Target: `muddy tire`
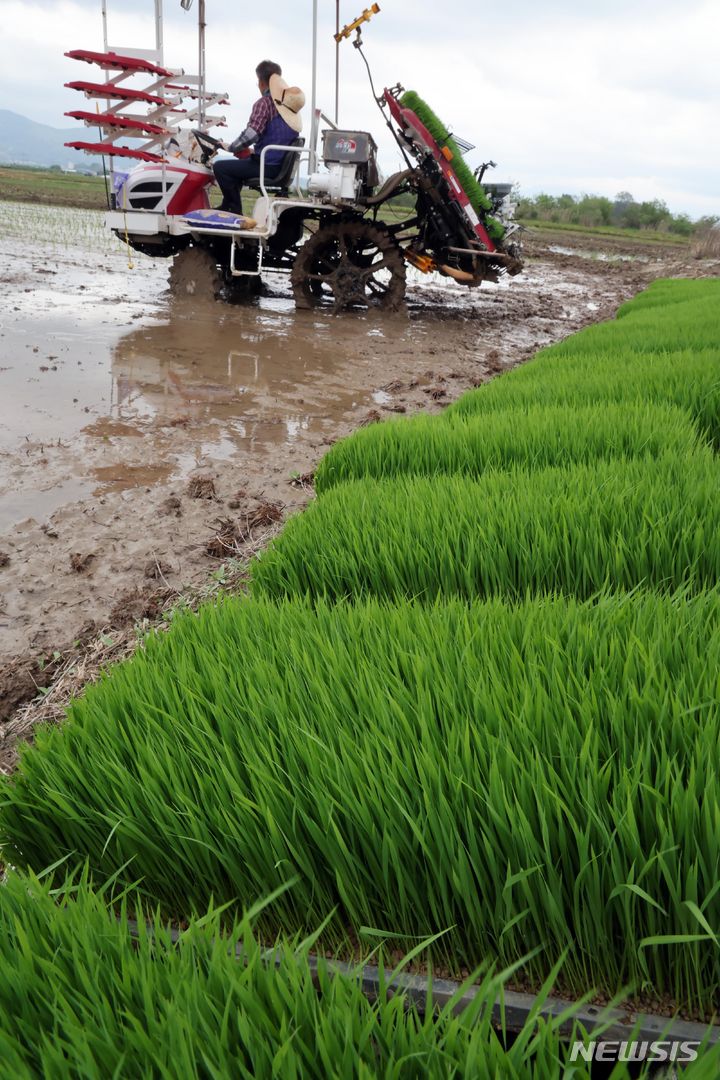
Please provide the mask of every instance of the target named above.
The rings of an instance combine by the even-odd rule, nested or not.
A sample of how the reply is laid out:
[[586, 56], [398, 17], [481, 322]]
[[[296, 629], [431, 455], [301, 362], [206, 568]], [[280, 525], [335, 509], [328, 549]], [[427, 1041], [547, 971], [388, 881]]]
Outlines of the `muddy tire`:
[[405, 294], [405, 260], [401, 249], [387, 231], [368, 222], [332, 222], [321, 227], [301, 248], [291, 274], [291, 283], [296, 304], [300, 308], [311, 308], [325, 301], [331, 301], [335, 311], [356, 307], [365, 308], [375, 307], [384, 310], [397, 310], [402, 304]]
[[238, 278], [229, 277], [225, 284], [223, 296], [229, 303], [236, 304], [240, 304], [245, 303], [263, 294], [263, 283], [260, 276], [256, 276], [248, 277], [244, 276]]
[[170, 290], [174, 297], [181, 299], [189, 297], [201, 300], [215, 300], [222, 291], [224, 282], [222, 275], [212, 255], [199, 247], [192, 246], [175, 256], [169, 274]]

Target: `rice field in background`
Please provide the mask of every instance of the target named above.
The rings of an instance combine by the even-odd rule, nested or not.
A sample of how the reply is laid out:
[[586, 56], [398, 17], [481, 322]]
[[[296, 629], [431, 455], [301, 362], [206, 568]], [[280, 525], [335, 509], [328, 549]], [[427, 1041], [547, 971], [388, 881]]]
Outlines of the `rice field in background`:
[[100, 254], [107, 254], [127, 251], [125, 245], [105, 228], [103, 223], [104, 213], [98, 210], [73, 208], [65, 206], [60, 209], [54, 206], [6, 201], [0, 198], [0, 234], [6, 239], [24, 241], [30, 244], [41, 243], [43, 253], [50, 256], [47, 264], [52, 267], [52, 253], [76, 248]]
[[674, 245], [681, 247], [688, 245], [688, 238], [677, 234], [644, 228], [620, 228], [611, 226], [595, 225], [591, 226], [562, 222], [543, 221], [538, 219], [524, 218], [518, 215], [516, 220], [532, 233], [536, 230], [542, 232], [558, 232], [578, 235], [583, 237], [595, 235], [599, 237], [610, 237], [621, 239], [629, 244], [636, 242], [643, 244]]
[[67, 173], [54, 169], [27, 168], [4, 165], [0, 167], [0, 200], [76, 208], [105, 210], [107, 205], [106, 185], [103, 176], [91, 176], [78, 173]]
[[[720, 1009], [720, 769], [720, 462], [720, 282], [659, 282], [607, 323], [584, 331], [455, 403], [442, 417], [372, 426], [334, 448], [318, 471], [318, 498], [253, 565], [250, 599], [230, 599], [181, 616], [72, 704], [66, 724], [38, 732], [13, 778], [0, 786], [0, 841], [5, 862], [38, 873], [59, 859], [82, 864], [178, 922], [197, 914], [189, 951], [139, 947], [137, 984], [118, 939], [98, 933], [102, 912], [80, 889], [72, 917], [80, 944], [71, 955], [49, 926], [49, 903], [6, 891], [0, 905], [15, 903], [12, 958], [27, 974], [0, 974], [13, 1039], [7, 1054], [52, 1054], [55, 1019], [73, 1031], [72, 1053], [113, 1055], [118, 1029], [89, 993], [96, 983], [126, 1002], [128, 1060], [145, 1062], [165, 1053], [164, 1029], [140, 1038], [157, 992], [180, 1027], [188, 1075], [204, 1052], [264, 1055], [238, 1075], [301, 1075], [306, 1045], [335, 1053], [343, 1030], [351, 1064], [371, 1045], [388, 1075], [401, 1075], [399, 1061], [417, 1061], [417, 1075], [562, 1075], [564, 1051], [550, 1028], [503, 1049], [488, 1026], [466, 1017], [422, 1020], [385, 1000], [369, 1006], [352, 982], [318, 999], [304, 980], [307, 947], [356, 956], [381, 944], [404, 953], [425, 942], [433, 961], [454, 972], [513, 969], [523, 985], [581, 995], [629, 993], [709, 1019]], [[267, 942], [290, 939], [280, 973], [262, 972], [245, 922], [251, 975], [233, 974], [210, 940], [265, 896], [252, 930]], [[30, 974], [41, 935], [51, 942], [41, 956], [62, 956], [64, 986], [85, 988], [76, 1029], [57, 994], [48, 1013], [12, 990]], [[237, 1029], [224, 1008], [242, 984]], [[698, 1075], [717, 1075], [717, 1059], [709, 1054], [698, 1062]], [[488, 1001], [500, 984], [485, 982]]]
[[504, 966], [527, 958], [523, 974], [539, 986], [563, 955], [562, 986], [579, 995], [592, 986], [613, 994], [627, 985], [708, 1012], [720, 999], [715, 931], [720, 923], [720, 779], [716, 765], [720, 715], [716, 705], [720, 650], [720, 595], [715, 591], [694, 599], [609, 596], [586, 606], [570, 600], [530, 600], [522, 604], [369, 604], [305, 606], [230, 600], [181, 618], [72, 706], [66, 726], [42, 731], [2, 796], [2, 837], [7, 860], [38, 869], [62, 856], [88, 858], [96, 876], [118, 873], [176, 920], [214, 903], [247, 906], [291, 880], [296, 882], [262, 917], [264, 935], [308, 933], [331, 916], [323, 941], [333, 949], [358, 939], [373, 948], [378, 934], [399, 949], [442, 930], [433, 955], [455, 971], [489, 961]]

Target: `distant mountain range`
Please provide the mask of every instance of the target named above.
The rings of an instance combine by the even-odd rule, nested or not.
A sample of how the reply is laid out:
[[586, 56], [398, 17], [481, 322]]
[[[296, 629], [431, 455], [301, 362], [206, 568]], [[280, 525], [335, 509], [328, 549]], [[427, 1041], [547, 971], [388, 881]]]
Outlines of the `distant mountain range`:
[[97, 141], [89, 129], [84, 129], [80, 123], [63, 130], [35, 122], [15, 112], [0, 109], [0, 164], [20, 164], [42, 166], [60, 165], [64, 167], [71, 163], [78, 167], [90, 167], [101, 160], [64, 147], [65, 142], [77, 140]]

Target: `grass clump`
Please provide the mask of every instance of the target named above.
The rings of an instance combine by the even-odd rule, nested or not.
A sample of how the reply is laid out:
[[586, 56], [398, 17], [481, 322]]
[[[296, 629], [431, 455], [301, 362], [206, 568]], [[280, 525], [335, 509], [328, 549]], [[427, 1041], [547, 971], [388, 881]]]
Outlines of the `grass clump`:
[[460, 476], [433, 478], [399, 476], [393, 482], [370, 481], [339, 485], [288, 524], [281, 535], [254, 565], [252, 581], [255, 596], [326, 598], [336, 601], [370, 595], [390, 598], [417, 597], [429, 602], [440, 596], [461, 596], [469, 601], [494, 596], [517, 600], [532, 594], [560, 593], [586, 600], [604, 588], [631, 590], [640, 586], [665, 591], [711, 588], [720, 581], [720, 467], [710, 451], [682, 458], [671, 456], [652, 462], [642, 459], [534, 471], [517, 469], [487, 474], [476, 482]]
[[489, 197], [464, 160], [461, 150], [446, 127], [418, 94], [414, 91], [406, 91], [400, 100], [400, 104], [405, 108], [412, 110], [428, 130], [440, 148], [447, 146], [453, 155], [450, 165], [476, 213], [484, 221], [491, 237], [498, 242], [502, 240], [505, 230], [500, 222], [489, 216], [492, 207]]
[[654, 458], [664, 453], [685, 457], [703, 444], [689, 413], [674, 406], [634, 404], [585, 405], [581, 406], [529, 406], [527, 410], [509, 409], [450, 423], [438, 422], [437, 418], [422, 416], [409, 420], [398, 420], [359, 429], [351, 437], [335, 445], [320, 463], [314, 484], [319, 495], [342, 482], [365, 478], [388, 479], [403, 475], [428, 476], [459, 474], [477, 478], [489, 470], [522, 467], [536, 469], [613, 459]]
[[6, 861], [38, 870], [59, 857], [88, 858], [95, 875], [141, 884], [142, 894], [179, 919], [214, 902], [246, 906], [297, 878], [261, 917], [262, 934], [310, 932], [333, 912], [322, 942], [334, 949], [374, 928], [398, 947], [445, 930], [433, 953], [455, 971], [491, 960], [506, 966], [524, 959], [523, 972], [537, 987], [564, 956], [562, 990], [582, 994], [593, 986], [612, 994], [627, 985], [707, 1012], [720, 1006], [716, 937], [720, 924], [720, 780], [716, 766], [720, 713], [716, 706], [720, 665], [720, 597], [715, 592], [686, 600], [648, 595], [600, 598], [592, 604], [546, 599], [519, 604], [362, 604], [336, 607], [229, 600], [181, 618], [72, 705], [67, 724], [38, 731], [35, 747], [24, 749], [18, 773], [0, 789], [0, 832]]
[[720, 259], [720, 225], [716, 223], [699, 230], [694, 234], [691, 252], [693, 257], [697, 259]]
[[[127, 912], [140, 900], [131, 890], [116, 907], [120, 918], [112, 916], [112, 890], [91, 891], [89, 879], [67, 880], [54, 890], [36, 878], [12, 874], [0, 890], [0, 1075], [17, 1080], [45, 1077], [81, 1077], [92, 1080], [114, 1077], [182, 1077], [191, 1080], [230, 1076], [252, 1080], [391, 1076], [420, 1078], [528, 1076], [538, 1067], [544, 1076], [561, 1078], [569, 1049], [560, 1036], [561, 1018], [530, 1020], [519, 1037], [504, 1047], [504, 1032], [492, 1026], [492, 1008], [509, 975], [482, 975], [476, 1000], [453, 1015], [454, 1000], [435, 1015], [430, 1009], [422, 1017], [401, 991], [393, 996], [384, 988], [374, 1003], [363, 996], [361, 975], [337, 973], [320, 957], [316, 978], [309, 961], [310, 941], [290, 940], [265, 953], [254, 939], [252, 914], [225, 927], [213, 911], [186, 928], [176, 946], [157, 915], [148, 927], [141, 921], [138, 940], [132, 940]], [[587, 1038], [569, 1018], [573, 1038]]]

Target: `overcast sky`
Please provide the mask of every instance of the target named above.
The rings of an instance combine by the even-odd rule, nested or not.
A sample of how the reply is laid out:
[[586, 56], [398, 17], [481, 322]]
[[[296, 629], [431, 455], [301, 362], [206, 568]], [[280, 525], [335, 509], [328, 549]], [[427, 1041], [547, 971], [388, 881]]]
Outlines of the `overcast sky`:
[[[378, 88], [398, 82], [419, 92], [456, 133], [478, 145], [468, 159], [472, 166], [490, 157], [499, 163], [494, 179], [518, 181], [523, 192], [615, 194], [624, 189], [639, 199], [662, 198], [674, 212], [720, 215], [720, 0], [543, 0], [505, 0], [502, 4], [469, 0], [380, 0], [382, 11], [365, 30], [366, 51]], [[93, 78], [93, 68], [63, 58], [65, 49], [102, 47], [101, 0], [0, 0], [0, 106], [56, 127], [68, 126], [64, 111], [85, 106], [85, 98], [62, 87], [70, 79]], [[233, 136], [244, 126], [255, 92], [254, 67], [265, 56], [280, 62], [289, 81], [301, 84], [310, 98], [312, 0], [276, 0], [272, 3], [207, 0], [209, 86], [230, 93], [234, 105], [226, 111]], [[381, 146], [384, 171], [396, 168], [397, 154], [374, 104], [361, 58], [347, 41], [342, 47], [341, 122], [346, 127], [372, 130]], [[140, 47], [152, 45], [152, 0], [109, 0], [111, 46]], [[165, 0], [165, 59], [168, 66], [195, 69], [196, 3], [187, 14], [176, 0]], [[331, 115], [334, 101], [334, 0], [319, 0], [320, 20], [319, 104]], [[350, 21], [370, 0], [341, 0], [342, 21]]]

